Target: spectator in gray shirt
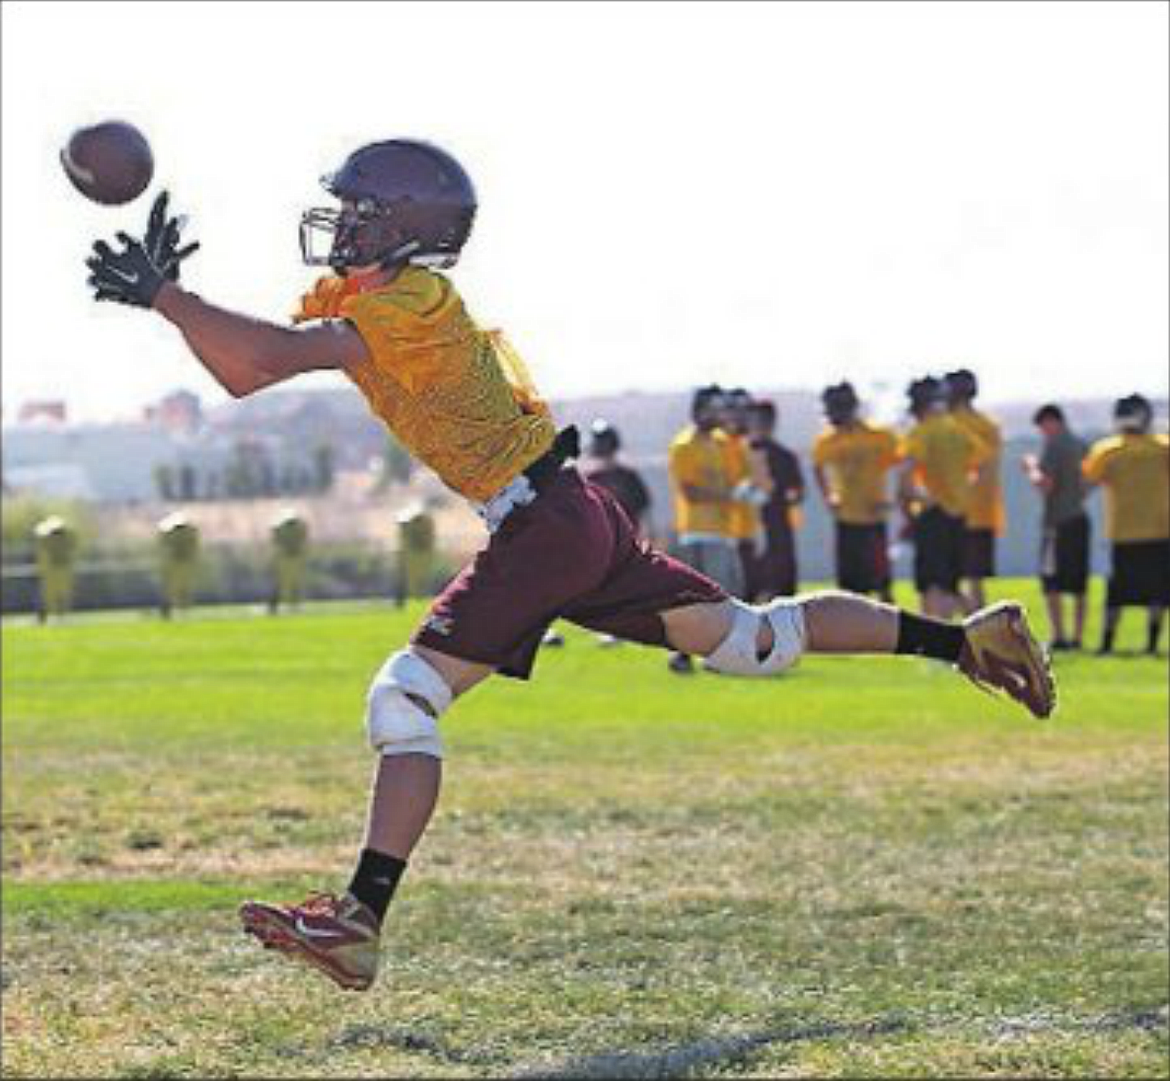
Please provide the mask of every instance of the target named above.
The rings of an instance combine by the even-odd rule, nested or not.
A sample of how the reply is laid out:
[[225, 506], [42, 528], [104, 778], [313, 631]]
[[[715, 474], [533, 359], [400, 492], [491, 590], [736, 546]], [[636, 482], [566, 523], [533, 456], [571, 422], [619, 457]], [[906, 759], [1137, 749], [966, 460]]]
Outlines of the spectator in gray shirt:
[[[1082, 646], [1090, 563], [1090, 521], [1084, 506], [1087, 491], [1080, 465], [1088, 450], [1087, 445], [1068, 428], [1063, 412], [1057, 404], [1046, 404], [1036, 411], [1032, 420], [1045, 439], [1039, 459], [1032, 455], [1024, 456], [1023, 467], [1031, 482], [1043, 495], [1042, 541], [1040, 559], [1040, 576], [1052, 630], [1051, 649], [1056, 650], [1079, 650]], [[1071, 637], [1066, 637], [1062, 597], [1065, 593], [1074, 596], [1074, 629]]]

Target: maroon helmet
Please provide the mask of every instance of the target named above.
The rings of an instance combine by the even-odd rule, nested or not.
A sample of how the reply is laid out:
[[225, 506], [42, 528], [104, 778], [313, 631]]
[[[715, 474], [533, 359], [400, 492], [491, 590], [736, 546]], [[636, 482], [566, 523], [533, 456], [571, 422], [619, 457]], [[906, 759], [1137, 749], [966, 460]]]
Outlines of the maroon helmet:
[[[368, 145], [351, 154], [339, 170], [322, 178], [323, 188], [342, 202], [342, 208], [313, 208], [303, 214], [301, 224], [301, 244], [304, 261], [310, 265], [327, 265], [342, 274], [353, 268], [375, 264], [391, 267], [408, 263], [442, 267], [454, 265], [470, 233], [477, 206], [476, 195], [470, 177], [453, 157], [432, 144], [411, 140], [392, 140]], [[323, 237], [329, 245], [327, 253], [317, 250]]]

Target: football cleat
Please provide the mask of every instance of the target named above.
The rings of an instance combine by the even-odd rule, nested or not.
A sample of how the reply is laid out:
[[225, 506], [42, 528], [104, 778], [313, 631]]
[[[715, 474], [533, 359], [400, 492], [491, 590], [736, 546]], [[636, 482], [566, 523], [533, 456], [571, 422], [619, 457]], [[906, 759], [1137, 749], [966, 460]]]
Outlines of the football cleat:
[[329, 893], [315, 893], [300, 905], [278, 905], [246, 900], [239, 910], [245, 932], [256, 937], [266, 949], [273, 949], [314, 966], [343, 988], [349, 990], [367, 990], [373, 983], [377, 974], [379, 955], [379, 925], [374, 913], [349, 893], [340, 898]]
[[1048, 655], [1031, 633], [1022, 606], [1011, 602], [1002, 602], [975, 612], [963, 621], [966, 639], [957, 666], [979, 689], [1003, 692], [1022, 704], [1036, 717], [1043, 718], [1051, 714], [1055, 705], [1056, 692]]

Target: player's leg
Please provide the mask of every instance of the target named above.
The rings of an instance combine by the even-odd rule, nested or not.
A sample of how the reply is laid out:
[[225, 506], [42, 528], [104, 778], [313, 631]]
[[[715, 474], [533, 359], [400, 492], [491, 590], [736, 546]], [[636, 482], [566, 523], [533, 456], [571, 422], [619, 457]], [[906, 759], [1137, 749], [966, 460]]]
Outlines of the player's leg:
[[313, 894], [303, 903], [291, 905], [249, 901], [239, 909], [244, 928], [266, 945], [316, 967], [345, 989], [363, 990], [372, 985], [377, 974], [381, 925], [414, 849], [431, 819], [440, 791], [442, 748], [437, 721], [455, 699], [492, 673], [492, 666], [464, 660], [415, 644], [390, 656], [375, 676], [368, 693], [366, 724], [370, 743], [379, 756], [370, 798], [364, 843], [345, 894]]
[[961, 594], [962, 609], [965, 614], [970, 614], [986, 605], [986, 597], [984, 579], [980, 577], [968, 578], [966, 583], [967, 589]]
[[1106, 604], [1101, 641], [1097, 651], [1098, 655], [1107, 655], [1112, 653], [1123, 609], [1121, 605], [1112, 605]]
[[1054, 705], [1055, 693], [1046, 655], [1032, 635], [1020, 605], [1004, 602], [977, 612], [958, 625], [916, 615], [865, 597], [840, 593], [818, 593], [753, 607], [733, 600], [681, 607], [661, 613], [668, 644], [705, 657], [709, 667], [732, 675], [771, 676], [795, 664], [803, 653], [898, 654], [925, 656], [952, 663], [981, 687], [1004, 691], [1038, 716], [1048, 716]]
[[[737, 550], [730, 541], [708, 540], [689, 542], [681, 547], [683, 561], [699, 574], [715, 583], [732, 596], [738, 596], [743, 589], [742, 567]], [[685, 649], [677, 647], [671, 652], [667, 667], [676, 674], [690, 674], [694, 672], [693, 656]]]
[[1133, 594], [1133, 545], [1114, 541], [1111, 546], [1111, 572], [1107, 586], [1101, 642], [1097, 651], [1098, 655], [1107, 655], [1113, 651], [1122, 613], [1125, 606], [1131, 602]]
[[962, 568], [962, 525], [956, 533], [955, 522], [938, 507], [928, 507], [915, 518], [913, 525], [914, 561], [914, 579], [920, 598], [920, 611], [924, 617], [940, 620], [949, 620], [961, 609], [961, 601], [958, 592]]
[[[437, 800], [441, 778], [441, 762], [437, 740], [430, 721], [421, 721], [424, 734], [399, 740], [393, 729], [394, 717], [372, 718], [371, 738], [380, 752], [367, 821], [365, 847], [406, 862], [429, 822]], [[407, 708], [418, 708], [435, 722], [454, 700], [491, 675], [493, 667], [450, 656], [416, 644], [409, 651], [410, 663], [417, 671], [405, 681], [391, 673], [391, 661], [380, 672], [371, 691], [371, 710], [403, 708], [403, 702], [379, 702], [379, 698], [405, 696]], [[370, 899], [384, 912], [390, 897]], [[439, 677], [430, 688], [425, 685], [434, 677], [425, 671], [424, 665]], [[388, 727], [383, 731], [372, 728], [383, 722]], [[411, 739], [419, 741], [417, 750], [411, 746]]]
[[1087, 601], [1090, 566], [1090, 543], [1091, 524], [1087, 515], [1083, 514], [1057, 525], [1051, 532], [1054, 561], [1054, 574], [1050, 582], [1060, 595], [1059, 601], [1063, 606], [1064, 594], [1071, 595], [1073, 612], [1071, 636], [1066, 639], [1067, 648], [1078, 650], [1082, 648], [1087, 610]]
[[1054, 586], [1050, 588], [1046, 587], [1043, 594], [1051, 631], [1051, 649], [1063, 649], [1067, 647], [1068, 641], [1064, 635], [1063, 600], [1062, 595]]
[[1147, 607], [1147, 629], [1146, 650], [1149, 655], [1156, 655], [1161, 634], [1163, 617], [1170, 602], [1170, 539], [1141, 543], [1137, 554], [1138, 562], [1136, 587]]
[[1152, 655], [1157, 655], [1163, 620], [1166, 610], [1166, 605], [1155, 604], [1150, 606], [1148, 610], [1147, 637], [1146, 652]]
[[559, 480], [492, 537], [488, 545], [438, 596], [407, 648], [390, 656], [373, 678], [367, 697], [366, 724], [368, 738], [379, 758], [369, 809], [365, 843], [346, 895], [312, 898], [303, 905], [287, 906], [249, 902], [240, 909], [245, 928], [269, 945], [320, 968], [344, 988], [368, 989], [377, 973], [380, 924], [411, 854], [431, 818], [440, 789], [442, 748], [438, 722], [455, 699], [495, 671], [527, 679], [546, 627], [568, 599], [587, 592], [604, 577], [612, 558], [612, 522], [575, 475]]
[[1022, 608], [1013, 602], [993, 605], [956, 625], [921, 617], [863, 596], [826, 592], [750, 605], [729, 596], [719, 585], [679, 561], [652, 549], [627, 543], [603, 583], [565, 609], [564, 617], [589, 629], [706, 658], [706, 666], [716, 671], [745, 676], [770, 676], [794, 665], [804, 652], [909, 654], [949, 661], [980, 686], [1004, 691], [1041, 717], [1052, 711], [1055, 694], [1046, 655], [1030, 633]]
[[1082, 648], [1084, 636], [1084, 629], [1086, 621], [1088, 604], [1088, 595], [1086, 587], [1079, 592], [1073, 595], [1073, 622], [1074, 632], [1070, 643], [1072, 648], [1078, 650]]
[[930, 585], [923, 594], [921, 606], [923, 615], [930, 618], [945, 621], [949, 621], [962, 612], [964, 607], [962, 599], [958, 592], [936, 585]]

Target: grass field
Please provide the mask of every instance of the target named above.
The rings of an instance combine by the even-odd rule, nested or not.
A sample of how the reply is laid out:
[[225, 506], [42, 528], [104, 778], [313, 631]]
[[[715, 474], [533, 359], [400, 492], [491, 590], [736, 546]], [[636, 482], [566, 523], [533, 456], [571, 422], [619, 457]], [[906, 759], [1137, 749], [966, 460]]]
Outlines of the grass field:
[[[568, 648], [543, 654], [533, 685], [497, 680], [473, 692], [445, 721], [449, 752], [444, 800], [388, 919], [382, 980], [369, 995], [351, 995], [261, 950], [239, 932], [234, 908], [248, 895], [289, 900], [311, 887], [343, 888], [359, 838], [372, 760], [362, 741], [362, 698], [370, 673], [402, 640], [418, 611], [321, 607], [278, 620], [247, 612], [205, 612], [168, 625], [141, 615], [84, 617], [60, 627], [5, 624], [3, 659], [3, 1071], [5, 1076], [472, 1076], [507, 1077], [848, 1076], [1167, 1076], [1167, 669], [1165, 659], [1058, 657], [1059, 709], [1048, 723], [980, 694], [944, 668], [919, 660], [814, 658], [776, 682], [670, 676], [661, 654], [633, 647], [606, 651], [570, 628]], [[1138, 647], [1145, 617], [1129, 613], [1120, 646]], [[1031, 583], [1000, 583], [997, 595], [1017, 593], [1039, 612]]]

